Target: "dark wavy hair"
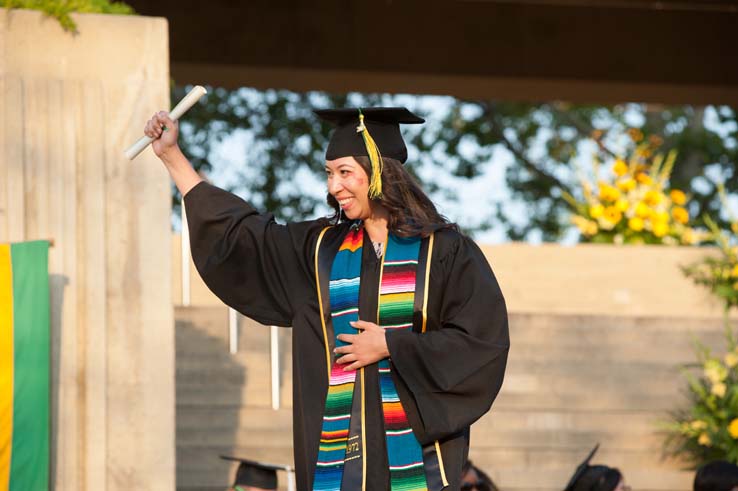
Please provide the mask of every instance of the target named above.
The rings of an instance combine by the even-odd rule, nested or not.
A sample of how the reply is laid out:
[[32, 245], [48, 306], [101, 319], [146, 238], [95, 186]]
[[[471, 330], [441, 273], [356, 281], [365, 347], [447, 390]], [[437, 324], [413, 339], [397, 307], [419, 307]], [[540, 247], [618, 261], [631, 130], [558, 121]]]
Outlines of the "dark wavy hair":
[[[458, 230], [458, 226], [439, 213], [433, 203], [424, 192], [413, 176], [409, 174], [400, 161], [392, 158], [383, 157], [382, 184], [382, 196], [371, 200], [380, 204], [389, 212], [388, 230], [398, 236], [403, 237], [419, 236], [425, 237], [437, 230], [444, 228]], [[336, 199], [328, 192], [327, 202], [334, 210], [335, 214], [330, 219], [336, 221], [341, 216], [339, 212], [340, 207]], [[366, 172], [367, 176], [371, 177], [371, 164], [369, 158], [364, 156], [355, 156], [354, 158]]]

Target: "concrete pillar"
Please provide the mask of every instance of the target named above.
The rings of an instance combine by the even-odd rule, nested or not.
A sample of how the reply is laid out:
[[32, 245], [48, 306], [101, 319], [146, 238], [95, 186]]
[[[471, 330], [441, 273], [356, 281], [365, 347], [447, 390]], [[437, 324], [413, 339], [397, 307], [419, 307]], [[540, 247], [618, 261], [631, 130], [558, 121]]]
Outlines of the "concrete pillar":
[[130, 16], [74, 15], [80, 34], [64, 33], [58, 22], [34, 11], [0, 9], [0, 242], [53, 238], [50, 260], [52, 291], [52, 483], [56, 491], [173, 490], [175, 486], [174, 377], [173, 309], [171, 303], [169, 177], [149, 149], [132, 163], [123, 158], [123, 148], [140, 136], [144, 121], [156, 110], [169, 107], [168, 34], [165, 19]]

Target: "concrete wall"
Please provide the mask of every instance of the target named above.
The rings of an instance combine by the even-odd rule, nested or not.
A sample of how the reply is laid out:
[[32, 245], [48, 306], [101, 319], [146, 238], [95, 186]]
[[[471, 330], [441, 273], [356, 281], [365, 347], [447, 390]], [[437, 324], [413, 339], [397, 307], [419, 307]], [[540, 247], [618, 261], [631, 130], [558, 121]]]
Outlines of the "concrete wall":
[[[533, 245], [513, 243], [500, 245], [482, 245], [482, 249], [489, 261], [501, 286], [510, 312], [524, 313], [629, 316], [671, 316], [691, 318], [718, 317], [722, 315], [722, 306], [705, 288], [696, 286], [681, 273], [680, 266], [690, 264], [715, 251], [709, 248], [646, 246], [627, 246], [621, 247], [593, 244], [564, 247], [553, 244]], [[182, 305], [181, 241], [178, 234], [172, 236], [172, 300], [175, 305]], [[198, 306], [217, 306], [223, 304], [206, 288], [190, 260], [191, 304]]]
[[163, 19], [121, 16], [75, 15], [80, 35], [63, 32], [57, 21], [32, 11], [0, 9], [0, 241], [54, 239], [49, 258], [52, 287], [52, 487], [59, 491], [174, 490], [174, 353], [169, 240], [169, 179], [150, 151], [131, 164], [123, 156], [123, 149], [140, 135], [144, 122], [156, 109], [169, 107], [168, 37], [167, 24]]

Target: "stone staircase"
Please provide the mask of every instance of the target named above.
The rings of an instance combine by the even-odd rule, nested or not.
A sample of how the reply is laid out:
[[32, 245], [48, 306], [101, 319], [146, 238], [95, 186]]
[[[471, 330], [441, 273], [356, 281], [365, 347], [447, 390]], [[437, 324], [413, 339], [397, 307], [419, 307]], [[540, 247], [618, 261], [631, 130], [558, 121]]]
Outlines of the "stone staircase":
[[[280, 349], [281, 407], [277, 411], [271, 408], [270, 337], [269, 328], [244, 318], [239, 318], [239, 338], [237, 355], [229, 354], [228, 323], [228, 310], [224, 307], [176, 308], [176, 316], [177, 490], [225, 490], [235, 471], [235, 466], [218, 458], [220, 454], [234, 455], [270, 462], [292, 464], [291, 405], [291, 336], [289, 330], [281, 328], [279, 337]], [[280, 480], [286, 482], [286, 478], [281, 475]]]
[[[717, 349], [722, 345], [722, 327], [720, 319], [684, 319], [528, 314], [517, 313], [510, 316], [512, 346], [505, 383], [492, 411], [475, 424], [472, 430], [471, 459], [490, 474], [502, 490], [547, 491], [562, 490], [574, 468], [596, 442], [602, 443], [595, 461], [621, 468], [632, 487], [641, 491], [691, 490], [692, 473], [680, 471], [680, 463], [661, 459], [660, 421], [665, 419], [669, 411], [685, 403], [684, 384], [677, 367], [694, 361], [694, 339]], [[240, 318], [238, 354], [228, 354], [228, 315], [225, 307], [176, 308], [177, 488], [183, 491], [225, 490], [236, 467], [217, 458], [219, 453], [230, 454], [277, 463], [292, 463], [291, 436], [291, 330], [280, 329], [280, 351], [281, 409], [271, 409], [269, 329]], [[280, 484], [286, 486], [286, 476], [280, 475]]]

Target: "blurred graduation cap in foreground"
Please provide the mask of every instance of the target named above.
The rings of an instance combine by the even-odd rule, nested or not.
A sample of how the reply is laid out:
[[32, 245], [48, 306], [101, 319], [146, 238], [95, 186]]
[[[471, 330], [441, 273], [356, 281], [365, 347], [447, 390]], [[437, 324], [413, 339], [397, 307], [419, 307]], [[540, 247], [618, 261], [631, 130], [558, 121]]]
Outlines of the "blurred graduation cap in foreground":
[[288, 475], [288, 490], [294, 491], [294, 470], [293, 466], [264, 463], [238, 457], [220, 455], [220, 459], [234, 461], [239, 463], [232, 487], [238, 490], [240, 487], [243, 491], [245, 488], [263, 490], [277, 490], [277, 471], [286, 471]]
[[588, 455], [579, 465], [572, 476], [564, 491], [612, 491], [616, 489], [622, 478], [620, 471], [616, 468], [609, 467], [605, 465], [590, 465], [590, 462], [600, 446], [598, 442]]

